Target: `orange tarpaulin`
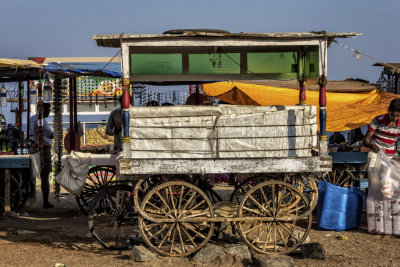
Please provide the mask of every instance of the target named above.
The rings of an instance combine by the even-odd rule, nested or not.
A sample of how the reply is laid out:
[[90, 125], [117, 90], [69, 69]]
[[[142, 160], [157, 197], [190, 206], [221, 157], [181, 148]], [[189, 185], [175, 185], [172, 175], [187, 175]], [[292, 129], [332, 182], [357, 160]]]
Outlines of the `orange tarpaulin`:
[[[367, 125], [374, 117], [386, 113], [391, 100], [395, 98], [400, 98], [400, 96], [379, 90], [370, 91], [358, 93], [347, 93], [327, 92], [327, 116], [326, 129], [328, 132], [349, 130]], [[299, 103], [299, 90], [293, 89], [282, 88], [228, 81], [229, 82], [222, 82], [203, 84], [203, 91], [208, 95], [233, 104], [240, 105], [295, 105]], [[306, 104], [309, 105], [319, 106], [319, 92], [315, 91], [306, 91]]]

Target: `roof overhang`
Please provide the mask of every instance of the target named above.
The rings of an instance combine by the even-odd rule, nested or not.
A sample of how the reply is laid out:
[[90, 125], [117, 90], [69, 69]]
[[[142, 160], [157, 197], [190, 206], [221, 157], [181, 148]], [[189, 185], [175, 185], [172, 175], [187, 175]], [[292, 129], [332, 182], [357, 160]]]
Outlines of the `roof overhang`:
[[9, 82], [22, 81], [34, 79], [40, 77], [40, 73], [41, 65], [35, 62], [30, 60], [12, 59], [4, 58], [0, 58], [0, 82]]
[[[178, 40], [196, 40], [197, 42], [203, 40], [203, 45], [206, 44], [217, 46], [222, 44], [219, 42], [241, 40], [241, 43], [247, 43], [251, 45], [251, 41], [263, 41], [265, 42], [269, 40], [293, 41], [298, 40], [326, 40], [331, 41], [336, 38], [347, 38], [362, 35], [361, 33], [350, 32], [346, 33], [307, 32], [301, 33], [249, 33], [245, 32], [237, 33], [224, 33], [204, 32], [192, 30], [193, 31], [182, 31], [182, 33], [174, 34], [114, 34], [94, 35], [91, 40], [96, 40], [98, 46], [119, 48], [123, 42], [143, 43], [145, 41], [155, 44], [161, 45], [166, 42], [172, 42]], [[216, 43], [210, 44], [211, 41]]]

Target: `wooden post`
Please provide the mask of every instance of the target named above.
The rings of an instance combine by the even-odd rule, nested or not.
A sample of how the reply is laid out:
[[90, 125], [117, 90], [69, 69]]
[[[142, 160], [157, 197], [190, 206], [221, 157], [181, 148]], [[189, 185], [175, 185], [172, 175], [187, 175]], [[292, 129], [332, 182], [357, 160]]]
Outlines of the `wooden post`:
[[129, 149], [130, 149], [129, 145], [130, 141], [129, 132], [129, 124], [130, 118], [129, 113], [130, 99], [129, 88], [130, 82], [129, 78], [124, 78], [123, 81], [123, 86], [124, 86], [122, 98], [122, 102], [123, 122], [124, 135], [123, 138], [123, 149], [124, 157], [129, 157]]
[[196, 89], [195, 94], [196, 92], [195, 99], [195, 104], [198, 105], [200, 104], [200, 85], [198, 84], [196, 84], [195, 91]]
[[10, 197], [10, 169], [6, 168], [5, 170], [4, 168], [4, 178], [5, 176], [4, 185], [4, 207], [5, 213], [6, 215], [10, 213], [11, 212]]
[[306, 103], [306, 84], [305, 65], [306, 61], [305, 52], [304, 50], [299, 50], [298, 53], [297, 69], [299, 82], [300, 89], [299, 96], [299, 104], [301, 105], [305, 105]]
[[306, 103], [306, 82], [304, 81], [299, 81], [300, 87], [299, 100], [299, 104], [301, 105], [305, 105]]
[[326, 78], [323, 74], [319, 79], [319, 84], [320, 88], [319, 93], [319, 112], [320, 134], [320, 155], [324, 156], [328, 154], [327, 143], [326, 122], [326, 107], [327, 103], [326, 96], [326, 88], [327, 80]]

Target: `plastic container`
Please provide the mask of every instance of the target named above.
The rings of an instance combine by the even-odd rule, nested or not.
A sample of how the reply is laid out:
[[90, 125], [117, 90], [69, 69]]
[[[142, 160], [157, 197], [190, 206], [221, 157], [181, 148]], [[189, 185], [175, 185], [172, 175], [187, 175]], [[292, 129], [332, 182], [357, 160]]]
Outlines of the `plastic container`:
[[393, 234], [397, 236], [400, 236], [400, 199], [392, 199], [392, 206], [393, 230]]
[[379, 234], [384, 234], [384, 214], [383, 205], [383, 201], [379, 200], [375, 200], [375, 210], [376, 228], [376, 232]]
[[385, 199], [384, 201], [383, 199], [383, 211], [384, 229], [384, 234], [391, 235], [393, 234], [392, 215], [392, 206], [391, 202], [393, 202], [389, 199]]
[[367, 201], [367, 216], [368, 232], [371, 233], [376, 233], [376, 229], [375, 214], [375, 199], [372, 197], [368, 196]]
[[353, 187], [349, 188], [345, 188], [338, 186], [336, 186], [324, 181], [319, 181], [319, 195], [320, 197], [318, 201], [318, 219], [317, 228], [328, 230], [341, 231], [358, 228], [360, 224], [360, 221], [363, 204], [366, 196], [364, 191], [358, 189]]

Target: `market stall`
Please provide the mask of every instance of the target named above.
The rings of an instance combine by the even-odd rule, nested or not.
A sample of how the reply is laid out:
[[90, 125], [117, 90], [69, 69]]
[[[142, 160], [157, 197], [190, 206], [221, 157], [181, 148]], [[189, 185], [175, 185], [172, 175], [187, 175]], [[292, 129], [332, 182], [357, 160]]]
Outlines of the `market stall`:
[[[1, 121], [0, 128], [0, 184], [2, 189], [0, 193], [0, 215], [4, 212], [7, 214], [12, 210], [16, 210], [28, 201], [31, 206], [35, 204], [35, 190], [34, 181], [40, 167], [40, 158], [37, 144], [32, 143], [29, 139], [29, 124], [30, 108], [31, 92], [27, 89], [28, 95], [24, 95], [25, 90], [28, 86], [28, 80], [40, 79], [42, 73], [40, 64], [29, 60], [9, 59], [2, 58], [0, 61], [0, 83], [12, 82], [16, 84], [15, 89], [10, 91], [2, 84], [0, 91], [0, 117]], [[7, 123], [4, 113], [6, 111], [11, 111], [15, 113], [15, 125]], [[28, 123], [26, 133], [24, 133], [22, 125], [22, 116], [25, 111]]]

